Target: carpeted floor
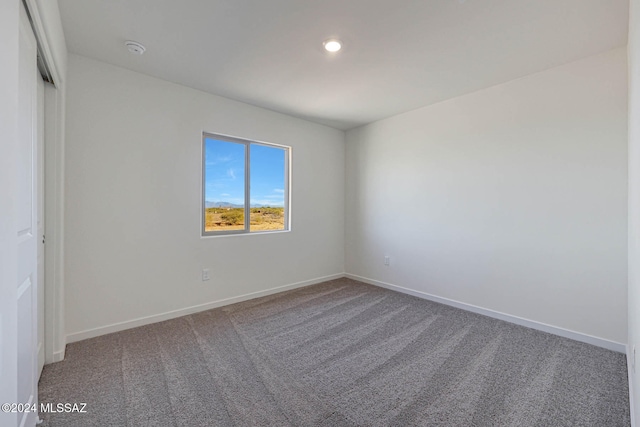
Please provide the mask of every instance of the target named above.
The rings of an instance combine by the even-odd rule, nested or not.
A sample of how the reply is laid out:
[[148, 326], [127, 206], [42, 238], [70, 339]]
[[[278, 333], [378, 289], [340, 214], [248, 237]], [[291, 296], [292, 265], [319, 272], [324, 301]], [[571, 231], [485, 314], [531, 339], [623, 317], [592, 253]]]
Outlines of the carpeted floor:
[[346, 279], [341, 279], [68, 345], [65, 361], [45, 367], [38, 392], [42, 403], [86, 403], [86, 413], [41, 413], [47, 427], [130, 426], [541, 426], [630, 426], [626, 361], [621, 354]]

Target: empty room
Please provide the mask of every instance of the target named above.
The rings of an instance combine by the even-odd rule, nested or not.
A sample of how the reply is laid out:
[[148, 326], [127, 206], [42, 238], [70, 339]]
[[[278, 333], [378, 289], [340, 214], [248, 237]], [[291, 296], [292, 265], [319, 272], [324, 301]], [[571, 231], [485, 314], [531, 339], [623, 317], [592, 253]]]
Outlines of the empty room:
[[195, 426], [636, 426], [640, 414], [638, 350], [640, 343], [640, 0], [351, 0], [345, 1], [273, 0], [5, 0], [0, 11], [0, 427]]

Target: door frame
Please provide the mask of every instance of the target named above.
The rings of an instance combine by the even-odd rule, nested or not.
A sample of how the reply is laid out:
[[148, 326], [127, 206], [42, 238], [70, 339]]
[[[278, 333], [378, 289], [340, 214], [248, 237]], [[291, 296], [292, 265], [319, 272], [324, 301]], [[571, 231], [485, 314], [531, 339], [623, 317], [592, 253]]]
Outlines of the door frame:
[[23, 0], [30, 18], [33, 30], [38, 43], [38, 49], [46, 65], [54, 84], [45, 82], [44, 110], [45, 118], [44, 128], [45, 160], [45, 226], [46, 233], [45, 258], [45, 364], [64, 360], [66, 341], [64, 322], [64, 166], [66, 71], [67, 54], [63, 36], [57, 0]]

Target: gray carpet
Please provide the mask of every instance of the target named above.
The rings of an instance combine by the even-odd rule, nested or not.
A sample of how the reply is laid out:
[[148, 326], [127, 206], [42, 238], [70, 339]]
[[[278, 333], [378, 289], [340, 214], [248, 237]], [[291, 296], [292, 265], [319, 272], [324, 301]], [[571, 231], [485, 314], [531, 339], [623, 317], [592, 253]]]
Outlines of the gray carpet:
[[630, 426], [626, 358], [621, 354], [346, 279], [340, 279], [68, 345], [66, 360], [45, 367], [39, 386], [40, 400], [45, 403], [87, 402], [86, 413], [41, 413], [47, 427], [104, 426], [547, 426]]

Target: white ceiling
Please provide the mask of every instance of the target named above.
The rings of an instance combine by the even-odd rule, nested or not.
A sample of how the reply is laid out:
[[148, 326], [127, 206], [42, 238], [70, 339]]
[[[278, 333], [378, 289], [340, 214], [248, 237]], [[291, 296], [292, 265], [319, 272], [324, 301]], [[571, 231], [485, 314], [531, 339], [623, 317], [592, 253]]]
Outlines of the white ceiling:
[[[72, 52], [201, 90], [342, 129], [347, 129], [526, 75], [627, 44], [628, 0], [112, 0], [59, 0], [68, 49]], [[329, 37], [341, 38], [345, 47], [337, 55], [323, 52], [322, 42]], [[124, 46], [125, 40], [135, 40], [145, 45], [148, 51], [142, 56], [130, 55]]]

